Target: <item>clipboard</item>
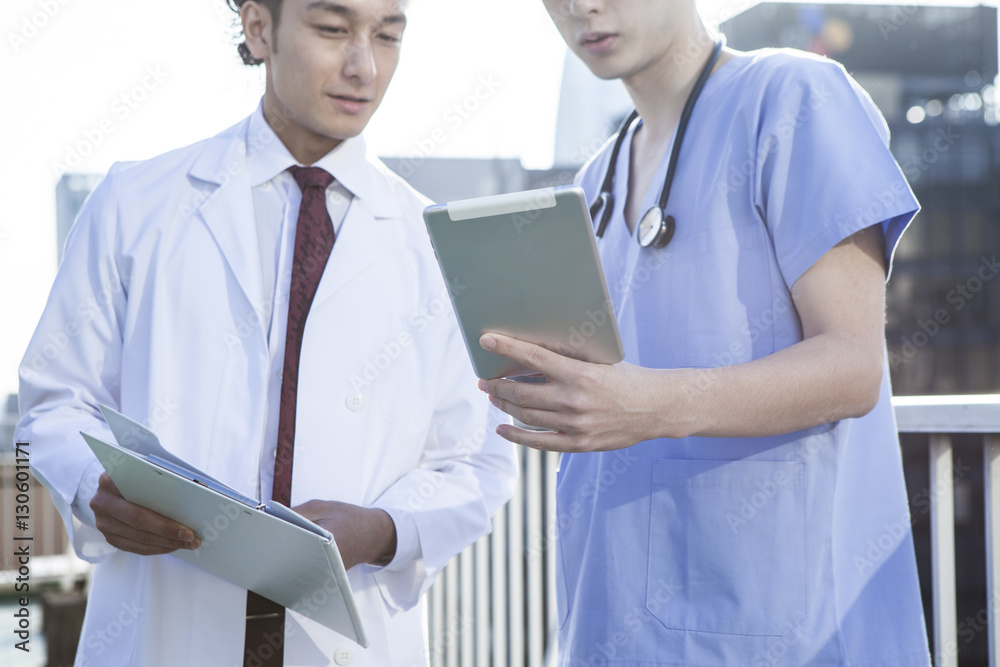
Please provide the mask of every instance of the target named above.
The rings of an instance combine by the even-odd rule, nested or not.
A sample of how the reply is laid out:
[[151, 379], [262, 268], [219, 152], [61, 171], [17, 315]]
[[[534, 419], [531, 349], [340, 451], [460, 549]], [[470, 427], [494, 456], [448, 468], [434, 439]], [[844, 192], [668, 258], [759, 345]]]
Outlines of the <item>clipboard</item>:
[[590, 214], [581, 187], [563, 186], [431, 205], [422, 214], [476, 374], [483, 379], [529, 375], [537, 371], [482, 349], [478, 338], [489, 331], [522, 339], [575, 359], [604, 364], [618, 363], [625, 357], [617, 321], [597, 250]]
[[197, 550], [176, 549], [171, 555], [276, 602], [339, 633], [365, 647], [369, 645], [333, 534], [276, 502], [263, 503], [243, 495], [166, 451], [151, 430], [104, 405], [99, 407], [119, 444], [110, 443], [80, 432], [125, 499], [190, 527], [203, 542]]

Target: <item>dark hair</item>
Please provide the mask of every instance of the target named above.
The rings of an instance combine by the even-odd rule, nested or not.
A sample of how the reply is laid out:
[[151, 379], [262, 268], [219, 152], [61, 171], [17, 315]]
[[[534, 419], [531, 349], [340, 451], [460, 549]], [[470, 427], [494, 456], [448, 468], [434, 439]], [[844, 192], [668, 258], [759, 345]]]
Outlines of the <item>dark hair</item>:
[[[282, 5], [282, 0], [254, 0], [264, 6], [269, 10], [272, 16], [274, 29], [276, 30], [279, 23]], [[245, 64], [250, 65], [259, 65], [263, 63], [263, 60], [253, 56], [248, 47], [245, 39], [237, 47], [238, 52]], [[240, 11], [247, 0], [226, 0], [230, 8], [239, 15]]]

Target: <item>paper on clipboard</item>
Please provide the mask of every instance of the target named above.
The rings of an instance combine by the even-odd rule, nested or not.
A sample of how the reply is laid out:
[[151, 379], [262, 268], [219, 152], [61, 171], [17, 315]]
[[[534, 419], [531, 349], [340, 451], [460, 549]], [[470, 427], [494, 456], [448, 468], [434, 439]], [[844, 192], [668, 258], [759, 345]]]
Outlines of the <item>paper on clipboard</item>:
[[171, 555], [272, 600], [367, 647], [368, 642], [333, 535], [277, 502], [266, 505], [239, 493], [166, 451], [149, 429], [105, 406], [100, 407], [114, 435], [129, 444], [124, 447], [81, 433], [126, 500], [150, 509], [191, 528], [202, 541], [198, 550], [175, 550]]
[[246, 503], [257, 505], [256, 501], [243, 495], [171, 453], [162, 446], [156, 436], [149, 428], [106, 406], [100, 404], [99, 408], [115, 438], [117, 445], [145, 457], [152, 457], [198, 476], [204, 482], [231, 497], [243, 499]]
[[191, 480], [204, 485], [246, 505], [257, 508], [324, 537], [331, 538], [330, 534], [322, 528], [275, 501], [263, 503], [242, 494], [168, 451], [161, 445], [155, 433], [141, 424], [107, 406], [100, 405], [99, 408], [114, 436], [118, 445], [145, 457], [155, 463]]

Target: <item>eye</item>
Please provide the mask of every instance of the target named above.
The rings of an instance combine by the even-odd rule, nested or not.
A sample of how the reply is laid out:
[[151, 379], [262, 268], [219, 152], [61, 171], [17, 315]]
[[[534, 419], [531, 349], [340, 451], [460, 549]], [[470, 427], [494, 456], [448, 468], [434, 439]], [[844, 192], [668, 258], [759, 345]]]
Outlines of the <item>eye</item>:
[[326, 34], [335, 35], [339, 35], [346, 34], [347, 30], [342, 27], [338, 26], [330, 25], [315, 25], [316, 29], [320, 32]]
[[402, 39], [401, 35], [397, 35], [389, 33], [377, 33], [376, 38], [388, 44], [396, 45], [400, 43]]

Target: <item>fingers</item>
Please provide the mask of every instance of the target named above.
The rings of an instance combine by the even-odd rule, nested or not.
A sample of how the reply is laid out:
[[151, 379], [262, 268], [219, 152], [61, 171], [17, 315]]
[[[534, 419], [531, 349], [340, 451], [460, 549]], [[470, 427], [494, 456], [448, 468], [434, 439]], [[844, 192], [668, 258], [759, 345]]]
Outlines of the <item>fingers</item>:
[[571, 437], [564, 433], [550, 431], [546, 432], [539, 432], [522, 429], [509, 424], [503, 424], [496, 429], [496, 433], [505, 439], [515, 444], [546, 451], [574, 452], [580, 449], [575, 446]]
[[524, 423], [534, 427], [559, 430], [563, 420], [560, 420], [560, 414], [554, 411], [523, 406], [490, 394], [489, 399], [492, 404], [505, 413]]
[[103, 472], [100, 476], [98, 481], [99, 489], [108, 491], [110, 494], [122, 497], [120, 492], [107, 472]]
[[317, 523], [330, 513], [330, 507], [331, 503], [314, 499], [311, 499], [291, 509], [301, 516], [309, 520]]
[[549, 368], [543, 375], [545, 382], [522, 382], [504, 379], [480, 380], [477, 387], [488, 394], [493, 405], [524, 423], [535, 427], [562, 430], [565, 421], [563, 413], [574, 411], [565, 399], [565, 392], [561, 382], [554, 382], [549, 379], [551, 370], [570, 361], [552, 352], [532, 344], [496, 334], [486, 334], [480, 339], [485, 349], [494, 344], [494, 351], [498, 350], [525, 365], [534, 364], [534, 368]]
[[97, 519], [97, 528], [104, 534], [105, 538], [110, 545], [120, 550], [141, 555], [160, 555], [172, 552], [180, 548], [193, 549], [200, 545], [200, 541], [188, 542], [174, 539], [140, 530], [120, 521], [104, 516], [95, 515]]
[[552, 409], [556, 407], [553, 403], [552, 392], [553, 386], [548, 383], [525, 383], [502, 379], [495, 379], [491, 380], [479, 380], [477, 387], [482, 391], [490, 395], [491, 399], [495, 397], [517, 406], [530, 406], [542, 409]]
[[528, 425], [561, 431], [571, 431], [584, 408], [581, 402], [572, 398], [574, 394], [567, 389], [565, 380], [561, 382], [528, 383], [502, 379], [480, 380], [477, 385], [480, 390], [488, 394], [491, 403], [505, 413], [514, 417]]
[[96, 526], [104, 535], [109, 544], [121, 550], [142, 555], [160, 555], [179, 549], [197, 549], [201, 543], [192, 530], [162, 515], [129, 502], [123, 498], [106, 472], [100, 478], [97, 492], [90, 502], [96, 521]]
[[559, 378], [569, 359], [537, 345], [495, 333], [487, 333], [480, 337], [480, 344], [485, 350], [518, 362], [550, 378]]
[[479, 340], [484, 349], [509, 358], [541, 373], [548, 381], [539, 383], [525, 383], [503, 379], [481, 380], [478, 384], [479, 389], [489, 394], [491, 404], [527, 425], [550, 430], [543, 433], [502, 424], [496, 429], [497, 434], [515, 444], [543, 450], [574, 452], [593, 451], [628, 446], [638, 441], [623, 435], [626, 429], [607, 426], [623, 423], [626, 404], [617, 396], [614, 372], [623, 373], [620, 367], [585, 362], [566, 357], [536, 345], [494, 333], [486, 333]]

